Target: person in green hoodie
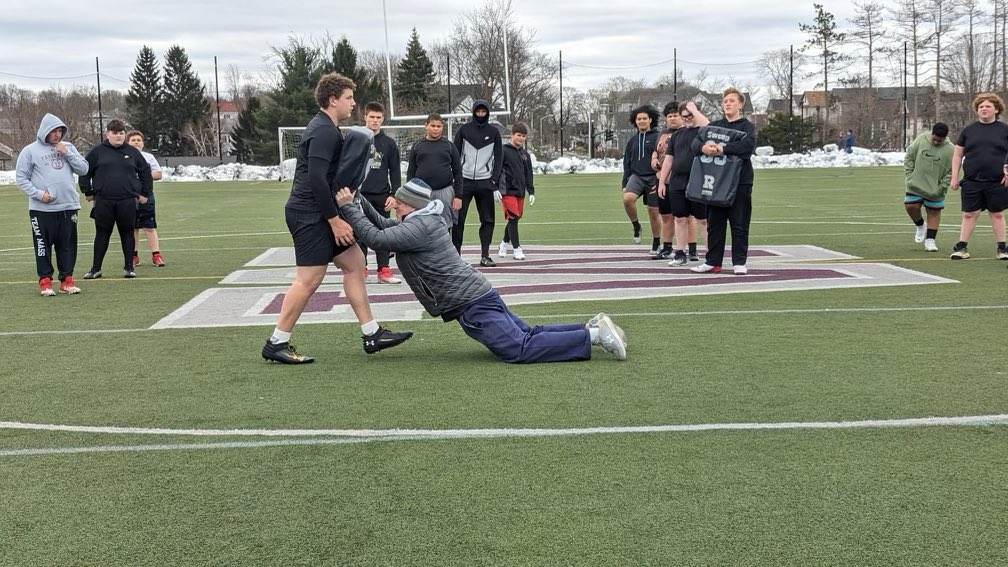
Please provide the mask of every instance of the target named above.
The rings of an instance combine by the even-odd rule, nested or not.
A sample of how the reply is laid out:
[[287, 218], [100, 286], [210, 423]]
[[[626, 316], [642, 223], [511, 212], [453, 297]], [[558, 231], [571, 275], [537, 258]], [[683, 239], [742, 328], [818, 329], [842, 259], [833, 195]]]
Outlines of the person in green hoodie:
[[[923, 133], [914, 140], [907, 149], [904, 164], [906, 179], [906, 190], [904, 201], [906, 212], [916, 226], [915, 242], [919, 243], [923, 242], [925, 251], [933, 252], [938, 251], [936, 237], [946, 194], [949, 188], [952, 177], [953, 144], [947, 140], [949, 129], [945, 123], [937, 122], [929, 133]], [[922, 206], [926, 214], [927, 219], [926, 226], [922, 213]]]

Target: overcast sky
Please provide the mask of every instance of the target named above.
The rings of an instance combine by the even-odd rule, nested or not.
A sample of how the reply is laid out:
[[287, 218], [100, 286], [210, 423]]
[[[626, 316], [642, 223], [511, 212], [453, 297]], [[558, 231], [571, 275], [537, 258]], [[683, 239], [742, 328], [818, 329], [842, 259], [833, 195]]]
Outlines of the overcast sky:
[[[125, 89], [139, 49], [146, 43], [161, 57], [170, 45], [182, 44], [204, 81], [213, 83], [213, 57], [217, 55], [223, 91], [225, 68], [234, 64], [243, 72], [256, 73], [266, 69], [270, 46], [284, 45], [291, 34], [302, 36], [345, 35], [357, 50], [385, 50], [382, 0], [285, 2], [281, 0], [206, 1], [186, 0], [128, 2], [105, 0], [58, 3], [8, 0], [0, 16], [0, 82], [36, 89], [52, 85], [94, 84], [95, 56], [100, 59], [103, 88]], [[536, 31], [538, 49], [553, 55], [563, 50], [565, 85], [588, 89], [615, 75], [654, 79], [673, 70], [671, 63], [657, 64], [672, 57], [672, 47], [677, 48], [680, 65], [688, 79], [704, 66], [712, 76], [756, 81], [752, 61], [769, 49], [800, 47], [807, 37], [798, 28], [798, 22], [811, 22], [814, 14], [812, 2], [722, 0], [716, 3], [625, 0], [513, 0], [513, 9], [520, 24]], [[480, 5], [480, 0], [386, 0], [391, 51], [403, 53], [412, 27], [416, 27], [423, 43], [445, 38], [457, 16]], [[827, 10], [834, 14], [839, 28], [848, 28], [855, 9], [850, 1], [821, 0]]]

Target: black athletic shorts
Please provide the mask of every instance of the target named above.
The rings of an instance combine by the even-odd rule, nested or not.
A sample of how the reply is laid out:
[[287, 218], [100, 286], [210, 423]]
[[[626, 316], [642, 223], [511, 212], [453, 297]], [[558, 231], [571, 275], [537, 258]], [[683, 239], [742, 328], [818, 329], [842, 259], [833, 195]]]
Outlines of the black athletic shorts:
[[1001, 212], [1008, 208], [1008, 189], [999, 182], [986, 182], [963, 180], [961, 187], [961, 211], [966, 212], [972, 212], [984, 210], [991, 212]]
[[136, 227], [146, 229], [156, 229], [157, 227], [154, 204], [139, 204], [137, 211]]
[[692, 216], [699, 220], [705, 220], [707, 217], [707, 208], [705, 204], [687, 199], [686, 196], [686, 185], [688, 181], [688, 177], [678, 176], [672, 176], [668, 185], [666, 195], [670, 203], [671, 213], [676, 217], [682, 218]]
[[321, 213], [301, 211], [285, 207], [285, 217], [288, 228], [292, 236], [295, 252], [295, 262], [297, 266], [323, 266], [329, 264], [337, 256], [350, 247], [338, 245], [328, 221]]

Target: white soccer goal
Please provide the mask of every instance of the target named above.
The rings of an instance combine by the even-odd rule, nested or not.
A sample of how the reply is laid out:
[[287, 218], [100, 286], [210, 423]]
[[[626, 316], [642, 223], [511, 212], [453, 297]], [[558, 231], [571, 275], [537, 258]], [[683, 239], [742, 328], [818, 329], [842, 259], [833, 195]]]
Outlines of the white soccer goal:
[[[298, 148], [305, 127], [278, 127], [280, 176], [283, 181], [293, 178]], [[393, 139], [399, 148], [401, 160], [406, 163], [412, 145], [425, 136], [424, 124], [414, 124], [412, 125], [391, 125], [382, 127], [382, 131]], [[404, 164], [402, 170], [404, 175], [406, 168]]]

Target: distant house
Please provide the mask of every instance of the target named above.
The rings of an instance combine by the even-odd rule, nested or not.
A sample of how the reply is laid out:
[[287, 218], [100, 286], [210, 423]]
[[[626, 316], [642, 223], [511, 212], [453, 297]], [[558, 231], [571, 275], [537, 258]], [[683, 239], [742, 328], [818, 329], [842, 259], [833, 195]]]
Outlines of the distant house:
[[790, 108], [786, 98], [770, 99], [767, 104], [766, 113], [768, 118], [778, 114], [788, 114], [789, 110], [796, 116], [800, 116], [801, 112], [802, 95], [792, 95]]
[[1, 143], [0, 144], [0, 171], [5, 171], [14, 170], [16, 163], [16, 155], [12, 148]]
[[214, 108], [210, 118], [212, 123], [216, 127], [217, 109], [219, 108], [221, 120], [221, 137], [222, 153], [226, 156], [230, 155], [234, 145], [232, 135], [238, 124], [238, 118], [240, 110], [234, 101], [222, 100], [217, 108]]

